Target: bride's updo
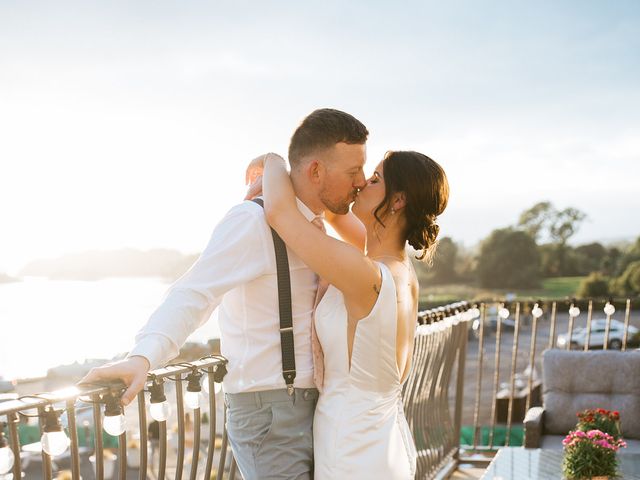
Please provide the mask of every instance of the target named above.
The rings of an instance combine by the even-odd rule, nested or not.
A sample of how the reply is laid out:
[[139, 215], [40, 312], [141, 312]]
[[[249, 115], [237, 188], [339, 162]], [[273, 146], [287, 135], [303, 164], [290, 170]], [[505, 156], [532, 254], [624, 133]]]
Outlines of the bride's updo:
[[386, 216], [389, 212], [393, 193], [404, 192], [406, 204], [404, 208], [404, 214], [406, 222], [405, 237], [407, 242], [415, 249], [422, 252], [416, 258], [420, 259], [431, 258], [435, 250], [439, 228], [437, 218], [446, 208], [449, 195], [449, 185], [445, 172], [439, 164], [425, 155], [412, 151], [388, 151], [385, 156], [383, 163], [383, 175], [385, 186], [385, 196], [382, 202], [375, 208], [374, 215], [377, 221], [384, 225], [379, 216], [380, 211]]

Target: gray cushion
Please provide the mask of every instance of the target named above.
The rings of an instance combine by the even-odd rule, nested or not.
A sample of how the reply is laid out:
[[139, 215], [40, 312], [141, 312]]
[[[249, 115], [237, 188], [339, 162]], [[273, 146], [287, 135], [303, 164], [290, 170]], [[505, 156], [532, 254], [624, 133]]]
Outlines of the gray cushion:
[[588, 408], [601, 408], [620, 411], [622, 434], [626, 439], [640, 439], [640, 351], [571, 351], [552, 349], [543, 352], [543, 400], [545, 412], [544, 427], [546, 434], [565, 434], [576, 426], [577, 420], [576, 413]]

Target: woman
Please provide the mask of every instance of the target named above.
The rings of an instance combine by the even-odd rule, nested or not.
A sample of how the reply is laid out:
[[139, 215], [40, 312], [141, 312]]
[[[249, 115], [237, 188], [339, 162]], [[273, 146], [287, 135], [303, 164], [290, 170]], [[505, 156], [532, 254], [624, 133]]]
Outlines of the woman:
[[[414, 444], [403, 412], [401, 394], [402, 384], [409, 374], [418, 306], [418, 281], [405, 249], [407, 242], [422, 253], [419, 258], [426, 258], [434, 248], [438, 231], [435, 220], [445, 209], [448, 199], [448, 183], [443, 169], [428, 157], [416, 152], [388, 152], [357, 198], [351, 210], [361, 224], [351, 215], [330, 218], [337, 230], [356, 240], [350, 245], [327, 236], [305, 218], [297, 208], [294, 192], [283, 159], [270, 154], [265, 162], [263, 183], [265, 210], [268, 221], [293, 251], [330, 286], [315, 310], [315, 328], [324, 353], [324, 380], [314, 419], [315, 478], [319, 480], [341, 478], [377, 478], [408, 479], [414, 477], [416, 456]], [[363, 224], [367, 237], [358, 239]]]

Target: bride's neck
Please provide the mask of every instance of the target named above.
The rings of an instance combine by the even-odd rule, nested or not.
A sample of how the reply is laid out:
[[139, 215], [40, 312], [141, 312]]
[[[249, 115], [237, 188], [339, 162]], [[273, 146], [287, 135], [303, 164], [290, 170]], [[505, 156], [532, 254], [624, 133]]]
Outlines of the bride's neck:
[[373, 259], [384, 257], [391, 257], [403, 261], [407, 258], [405, 247], [406, 242], [401, 238], [400, 234], [393, 229], [386, 229], [379, 226], [375, 229], [371, 228], [367, 229], [367, 256]]

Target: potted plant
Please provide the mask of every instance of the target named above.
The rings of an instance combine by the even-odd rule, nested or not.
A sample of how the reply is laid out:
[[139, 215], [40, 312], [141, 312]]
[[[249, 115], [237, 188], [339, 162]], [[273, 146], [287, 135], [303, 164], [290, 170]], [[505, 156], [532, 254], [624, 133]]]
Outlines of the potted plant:
[[570, 431], [563, 441], [564, 453], [562, 468], [565, 478], [573, 480], [601, 480], [616, 477], [618, 464], [617, 451], [621, 448], [625, 448], [626, 444], [621, 437], [619, 412], [600, 409], [590, 409], [577, 414], [579, 420], [575, 430]]
[[583, 431], [599, 430], [612, 436], [616, 439], [621, 439], [620, 416], [618, 411], [611, 411], [600, 408], [596, 409], [588, 409], [576, 414], [579, 419], [576, 428]]

